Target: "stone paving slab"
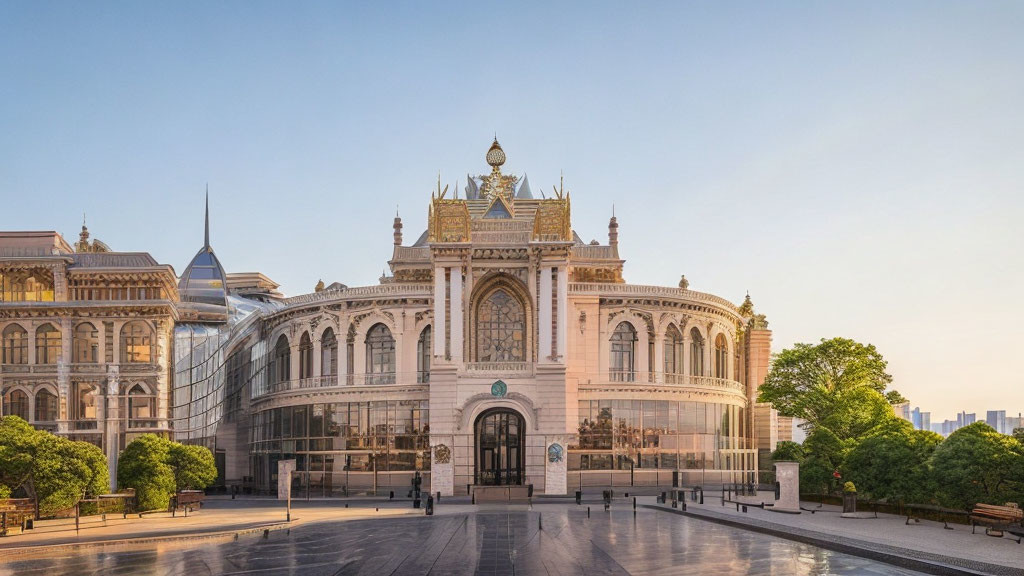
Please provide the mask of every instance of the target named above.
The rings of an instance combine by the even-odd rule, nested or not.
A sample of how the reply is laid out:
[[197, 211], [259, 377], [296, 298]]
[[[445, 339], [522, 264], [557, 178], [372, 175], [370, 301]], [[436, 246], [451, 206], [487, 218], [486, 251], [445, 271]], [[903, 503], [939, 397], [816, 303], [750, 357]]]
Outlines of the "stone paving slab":
[[[713, 498], [705, 493], [705, 504], [701, 505], [687, 500], [687, 513], [694, 516], [702, 516], [712, 520], [723, 519], [746, 527], [768, 531], [778, 531], [781, 536], [789, 534], [820, 545], [852, 545], [857, 548], [964, 570], [970, 573], [995, 574], [1009, 576], [1024, 576], [1024, 546], [1009, 538], [997, 538], [986, 536], [980, 532], [972, 535], [970, 526], [950, 524], [951, 530], [944, 529], [942, 523], [923, 520], [919, 523], [907, 525], [905, 517], [878, 513], [878, 518], [841, 518], [841, 508], [833, 506], [823, 506], [816, 513], [782, 514], [752, 506], [747, 506], [747, 512], [737, 511], [735, 504], [721, 505], [720, 498]], [[660, 509], [672, 510], [668, 505], [656, 505]]]

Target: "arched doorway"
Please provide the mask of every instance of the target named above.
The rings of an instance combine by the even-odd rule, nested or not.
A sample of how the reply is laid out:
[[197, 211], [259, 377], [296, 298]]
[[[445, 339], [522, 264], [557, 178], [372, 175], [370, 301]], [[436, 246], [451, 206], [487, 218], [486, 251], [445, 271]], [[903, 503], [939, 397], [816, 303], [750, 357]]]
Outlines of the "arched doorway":
[[483, 412], [477, 419], [474, 426], [476, 451], [475, 484], [480, 485], [519, 485], [523, 483], [524, 477], [525, 435], [526, 429], [523, 417], [514, 410], [506, 408], [495, 408]]

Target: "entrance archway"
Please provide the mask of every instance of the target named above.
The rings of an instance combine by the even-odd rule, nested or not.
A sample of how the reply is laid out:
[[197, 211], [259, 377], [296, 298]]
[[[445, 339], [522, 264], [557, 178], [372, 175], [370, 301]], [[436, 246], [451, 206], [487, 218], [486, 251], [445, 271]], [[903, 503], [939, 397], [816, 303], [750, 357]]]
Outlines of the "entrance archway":
[[475, 484], [480, 485], [522, 485], [524, 478], [525, 437], [526, 429], [524, 418], [517, 411], [507, 408], [493, 408], [482, 413], [477, 419], [474, 425], [475, 447]]

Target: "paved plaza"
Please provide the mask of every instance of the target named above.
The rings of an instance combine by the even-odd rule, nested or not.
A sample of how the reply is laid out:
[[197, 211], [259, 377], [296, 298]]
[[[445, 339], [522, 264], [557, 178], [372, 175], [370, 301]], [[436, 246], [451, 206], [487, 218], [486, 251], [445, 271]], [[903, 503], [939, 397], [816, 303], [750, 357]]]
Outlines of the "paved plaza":
[[533, 506], [491, 507], [472, 506], [464, 499], [446, 499], [429, 518], [405, 501], [296, 501], [291, 524], [285, 524], [283, 503], [267, 499], [228, 500], [212, 499], [202, 511], [187, 518], [108, 519], [107, 526], [86, 528], [76, 535], [72, 529], [46, 523], [26, 535], [0, 539], [0, 575], [129, 574], [189, 575], [254, 573], [351, 574], [912, 574], [921, 573], [857, 554], [835, 551], [834, 542], [931, 564], [937, 573], [1023, 574], [1024, 547], [1008, 540], [970, 534], [966, 526], [944, 531], [941, 524], [929, 523], [908, 527], [897, 517], [848, 521], [831, 512], [790, 516], [751, 508], [745, 514], [708, 497], [704, 506], [689, 504], [687, 517], [665, 507], [657, 510], [653, 496], [643, 496], [634, 515], [631, 499], [616, 499], [609, 513], [596, 501], [577, 506], [569, 500], [538, 499]]

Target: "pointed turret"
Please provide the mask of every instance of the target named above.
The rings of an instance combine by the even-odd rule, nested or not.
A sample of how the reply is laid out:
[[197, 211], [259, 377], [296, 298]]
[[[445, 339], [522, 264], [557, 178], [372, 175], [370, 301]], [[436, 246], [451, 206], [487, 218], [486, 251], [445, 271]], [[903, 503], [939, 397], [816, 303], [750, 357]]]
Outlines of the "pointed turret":
[[516, 195], [516, 199], [532, 199], [533, 197], [531, 188], [530, 188], [527, 175], [526, 176], [525, 172], [523, 178]]
[[402, 221], [400, 217], [396, 207], [396, 215], [394, 219], [393, 225], [394, 233], [393, 232], [395, 246], [402, 246], [403, 237], [402, 230], [403, 226]]
[[618, 224], [617, 219], [614, 212], [614, 205], [613, 207], [613, 213], [610, 219], [609, 224], [609, 230], [608, 234], [609, 242], [609, 246], [617, 248], [618, 242]]
[[[207, 188], [204, 219], [204, 245], [195, 256], [183, 273], [179, 281], [179, 292], [181, 301], [203, 305], [209, 305], [225, 309], [227, 305], [227, 288], [226, 275], [210, 244], [209, 205], [208, 186]], [[200, 310], [201, 314], [207, 311]]]

